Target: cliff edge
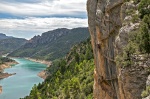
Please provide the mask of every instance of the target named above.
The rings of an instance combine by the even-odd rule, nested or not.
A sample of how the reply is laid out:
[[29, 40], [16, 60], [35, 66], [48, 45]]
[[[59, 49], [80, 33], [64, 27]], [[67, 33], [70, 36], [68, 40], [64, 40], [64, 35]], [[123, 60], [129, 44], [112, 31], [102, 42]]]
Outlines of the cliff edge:
[[[132, 9], [135, 11], [135, 15], [136, 15], [137, 5], [139, 5], [132, 2], [126, 2], [123, 0], [88, 0], [87, 3], [88, 19], [89, 29], [91, 36], [92, 44], [94, 55], [95, 60], [94, 81], [94, 99], [142, 99], [141, 94], [144, 89], [145, 90], [147, 77], [149, 73], [144, 69], [149, 67], [149, 64], [145, 64], [145, 63], [149, 63], [149, 59], [150, 59], [149, 55], [134, 54], [133, 53], [131, 57], [129, 53], [127, 51], [126, 55], [130, 57], [130, 58], [126, 60], [132, 60], [133, 64], [128, 64], [128, 66], [124, 67], [124, 61], [121, 61], [120, 64], [116, 64], [116, 58], [119, 54], [121, 56], [124, 52], [124, 48], [128, 45], [129, 41], [129, 35], [132, 31], [136, 31], [139, 27], [140, 19], [137, 18], [134, 22], [131, 22], [133, 16], [129, 16], [126, 14], [127, 10]], [[138, 15], [138, 10], [137, 13]]]

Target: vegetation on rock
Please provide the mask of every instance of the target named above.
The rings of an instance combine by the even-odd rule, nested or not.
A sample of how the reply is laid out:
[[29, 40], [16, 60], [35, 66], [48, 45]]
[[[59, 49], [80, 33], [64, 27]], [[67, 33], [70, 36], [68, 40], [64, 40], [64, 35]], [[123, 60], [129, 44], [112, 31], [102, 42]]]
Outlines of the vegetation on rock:
[[146, 90], [143, 91], [141, 95], [143, 97], [148, 97], [146, 96], [150, 95], [150, 86], [146, 86]]
[[[116, 59], [117, 64], [121, 63], [122, 67], [129, 66], [131, 66], [133, 64], [132, 57], [135, 54], [149, 54], [150, 52], [150, 12], [148, 4], [149, 6], [150, 4], [150, 0], [146, 1], [148, 0], [140, 0], [142, 1], [137, 0], [136, 2], [136, 0], [133, 2], [139, 3], [138, 10], [141, 13], [139, 14], [138, 15], [138, 19], [142, 18], [141, 19], [140, 25], [138, 30], [137, 28], [136, 30], [129, 33], [128, 43], [124, 49], [123, 48], [123, 52], [122, 54], [117, 56]], [[129, 13], [127, 14], [131, 14], [131, 17], [133, 13]]]

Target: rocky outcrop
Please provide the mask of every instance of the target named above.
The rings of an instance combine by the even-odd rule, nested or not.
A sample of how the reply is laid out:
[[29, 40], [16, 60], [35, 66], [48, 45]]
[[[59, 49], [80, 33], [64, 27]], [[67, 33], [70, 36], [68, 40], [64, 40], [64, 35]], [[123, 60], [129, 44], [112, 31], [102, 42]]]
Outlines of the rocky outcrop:
[[118, 76], [119, 92], [120, 96], [121, 94], [121, 98], [119, 99], [139, 99], [143, 98], [141, 96], [142, 91], [146, 88], [146, 84], [145, 83], [147, 79], [148, 73], [146, 70], [148, 70], [148, 69], [150, 65], [148, 64], [147, 64], [150, 58], [150, 56], [146, 55], [148, 56], [140, 55], [133, 55], [135, 56], [131, 56], [135, 58], [133, 58], [134, 64], [131, 66], [123, 68], [119, 68]]
[[44, 70], [40, 72], [39, 71], [38, 76], [44, 79], [45, 80], [48, 76], [49, 75], [47, 71], [45, 70]]
[[146, 84], [148, 86], [150, 86], [150, 74], [147, 79]]
[[[148, 71], [147, 71], [150, 65], [150, 64], [148, 64], [150, 56], [148, 55], [143, 55], [137, 54], [130, 56], [130, 57], [133, 63], [131, 66], [123, 68], [122, 69], [120, 65], [116, 67], [118, 67], [118, 80], [119, 90], [120, 98], [123, 99], [139, 99], [143, 98], [141, 96], [142, 91], [145, 89], [146, 85], [145, 83], [148, 75]], [[123, 49], [127, 46], [129, 38], [129, 35], [135, 31], [138, 30], [140, 24], [140, 20], [133, 22], [133, 14], [138, 14], [137, 5], [135, 5], [131, 0], [130, 2], [126, 2], [122, 4], [121, 8], [121, 12], [122, 26], [119, 31], [118, 35], [116, 36], [115, 43], [115, 47], [116, 45], [115, 51], [116, 55], [119, 54], [123, 53]], [[135, 11], [131, 14], [127, 14], [127, 10], [128, 12], [130, 10], [131, 10]]]
[[144, 98], [141, 99], [150, 99], [150, 94], [148, 97]]
[[[146, 93], [148, 96], [144, 98], [141, 99], [150, 99], [150, 89], [145, 88], [147, 89], [146, 90], [147, 93]], [[147, 87], [150, 88], [150, 75], [149, 75], [146, 82], [146, 86]], [[149, 64], [149, 66], [150, 66], [150, 65]]]
[[[97, 99], [141, 99], [141, 93], [143, 89], [144, 91], [145, 85], [145, 84], [148, 73], [149, 72], [145, 71], [145, 67], [148, 67], [148, 65], [143, 65], [149, 60], [137, 60], [145, 57], [141, 56], [132, 56], [134, 62], [135, 61], [136, 61], [132, 67], [123, 68], [116, 66], [115, 57], [119, 54], [123, 52], [123, 48], [128, 44], [128, 38], [129, 34], [131, 31], [135, 31], [139, 27], [139, 23], [137, 22], [133, 23], [131, 22], [132, 16], [127, 16], [125, 12], [129, 9], [131, 8], [135, 10], [137, 6], [132, 3], [134, 2], [131, 2], [125, 3], [124, 0], [88, 0], [87, 3], [88, 19], [89, 29], [91, 36], [93, 51], [94, 52], [95, 64], [96, 66], [94, 72], [94, 98]], [[147, 59], [149, 58], [144, 58]]]

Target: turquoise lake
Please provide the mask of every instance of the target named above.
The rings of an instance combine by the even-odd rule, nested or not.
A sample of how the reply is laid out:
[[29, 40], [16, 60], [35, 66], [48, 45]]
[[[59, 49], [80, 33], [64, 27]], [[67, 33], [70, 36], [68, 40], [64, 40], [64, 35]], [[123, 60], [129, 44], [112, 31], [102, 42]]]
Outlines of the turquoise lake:
[[38, 73], [43, 70], [46, 69], [46, 65], [44, 64], [39, 63], [30, 61], [25, 59], [19, 58], [15, 58], [13, 59], [19, 63], [19, 64], [12, 66], [12, 68], [5, 69], [5, 72], [12, 73], [16, 73], [16, 75], [11, 76], [7, 78], [0, 80], [0, 84], [3, 88], [3, 91], [1, 95], [0, 93], [0, 99], [17, 99], [27, 96], [25, 95], [29, 95], [30, 91], [35, 83], [36, 84], [37, 84], [43, 81], [43, 79], [37, 76]]

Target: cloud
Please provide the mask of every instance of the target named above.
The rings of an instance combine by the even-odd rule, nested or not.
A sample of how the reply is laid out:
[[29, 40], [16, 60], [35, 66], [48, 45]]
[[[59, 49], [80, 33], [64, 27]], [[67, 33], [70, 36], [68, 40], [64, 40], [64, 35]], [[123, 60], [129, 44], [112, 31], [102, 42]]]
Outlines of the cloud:
[[40, 0], [5, 0], [5, 2], [12, 2], [19, 3], [17, 2], [24, 3], [38, 3], [42, 1]]
[[11, 36], [21, 37], [29, 39], [35, 35], [38, 35], [44, 32], [55, 29], [60, 28], [70, 28], [83, 27], [87, 27], [87, 23], [86, 6], [86, 1], [88, 0], [0, 0], [0, 32], [4, 33]]
[[4, 1], [0, 1], [0, 13], [10, 13], [10, 14], [24, 17], [28, 17], [45, 16], [60, 16], [81, 17], [86, 17], [86, 0], [34, 0], [36, 1], [32, 0], [2, 0]]
[[0, 23], [3, 23], [1, 24], [0, 25], [0, 32], [3, 33], [4, 33], [8, 35], [13, 35], [13, 36], [26, 38], [28, 39], [34, 36], [34, 35], [38, 35], [44, 32], [55, 29], [60, 28], [70, 28], [68, 29], [79, 27], [85, 27], [89, 26], [87, 24], [87, 19], [75, 18], [43, 18], [29, 17], [31, 18], [19, 19], [0, 19]]

